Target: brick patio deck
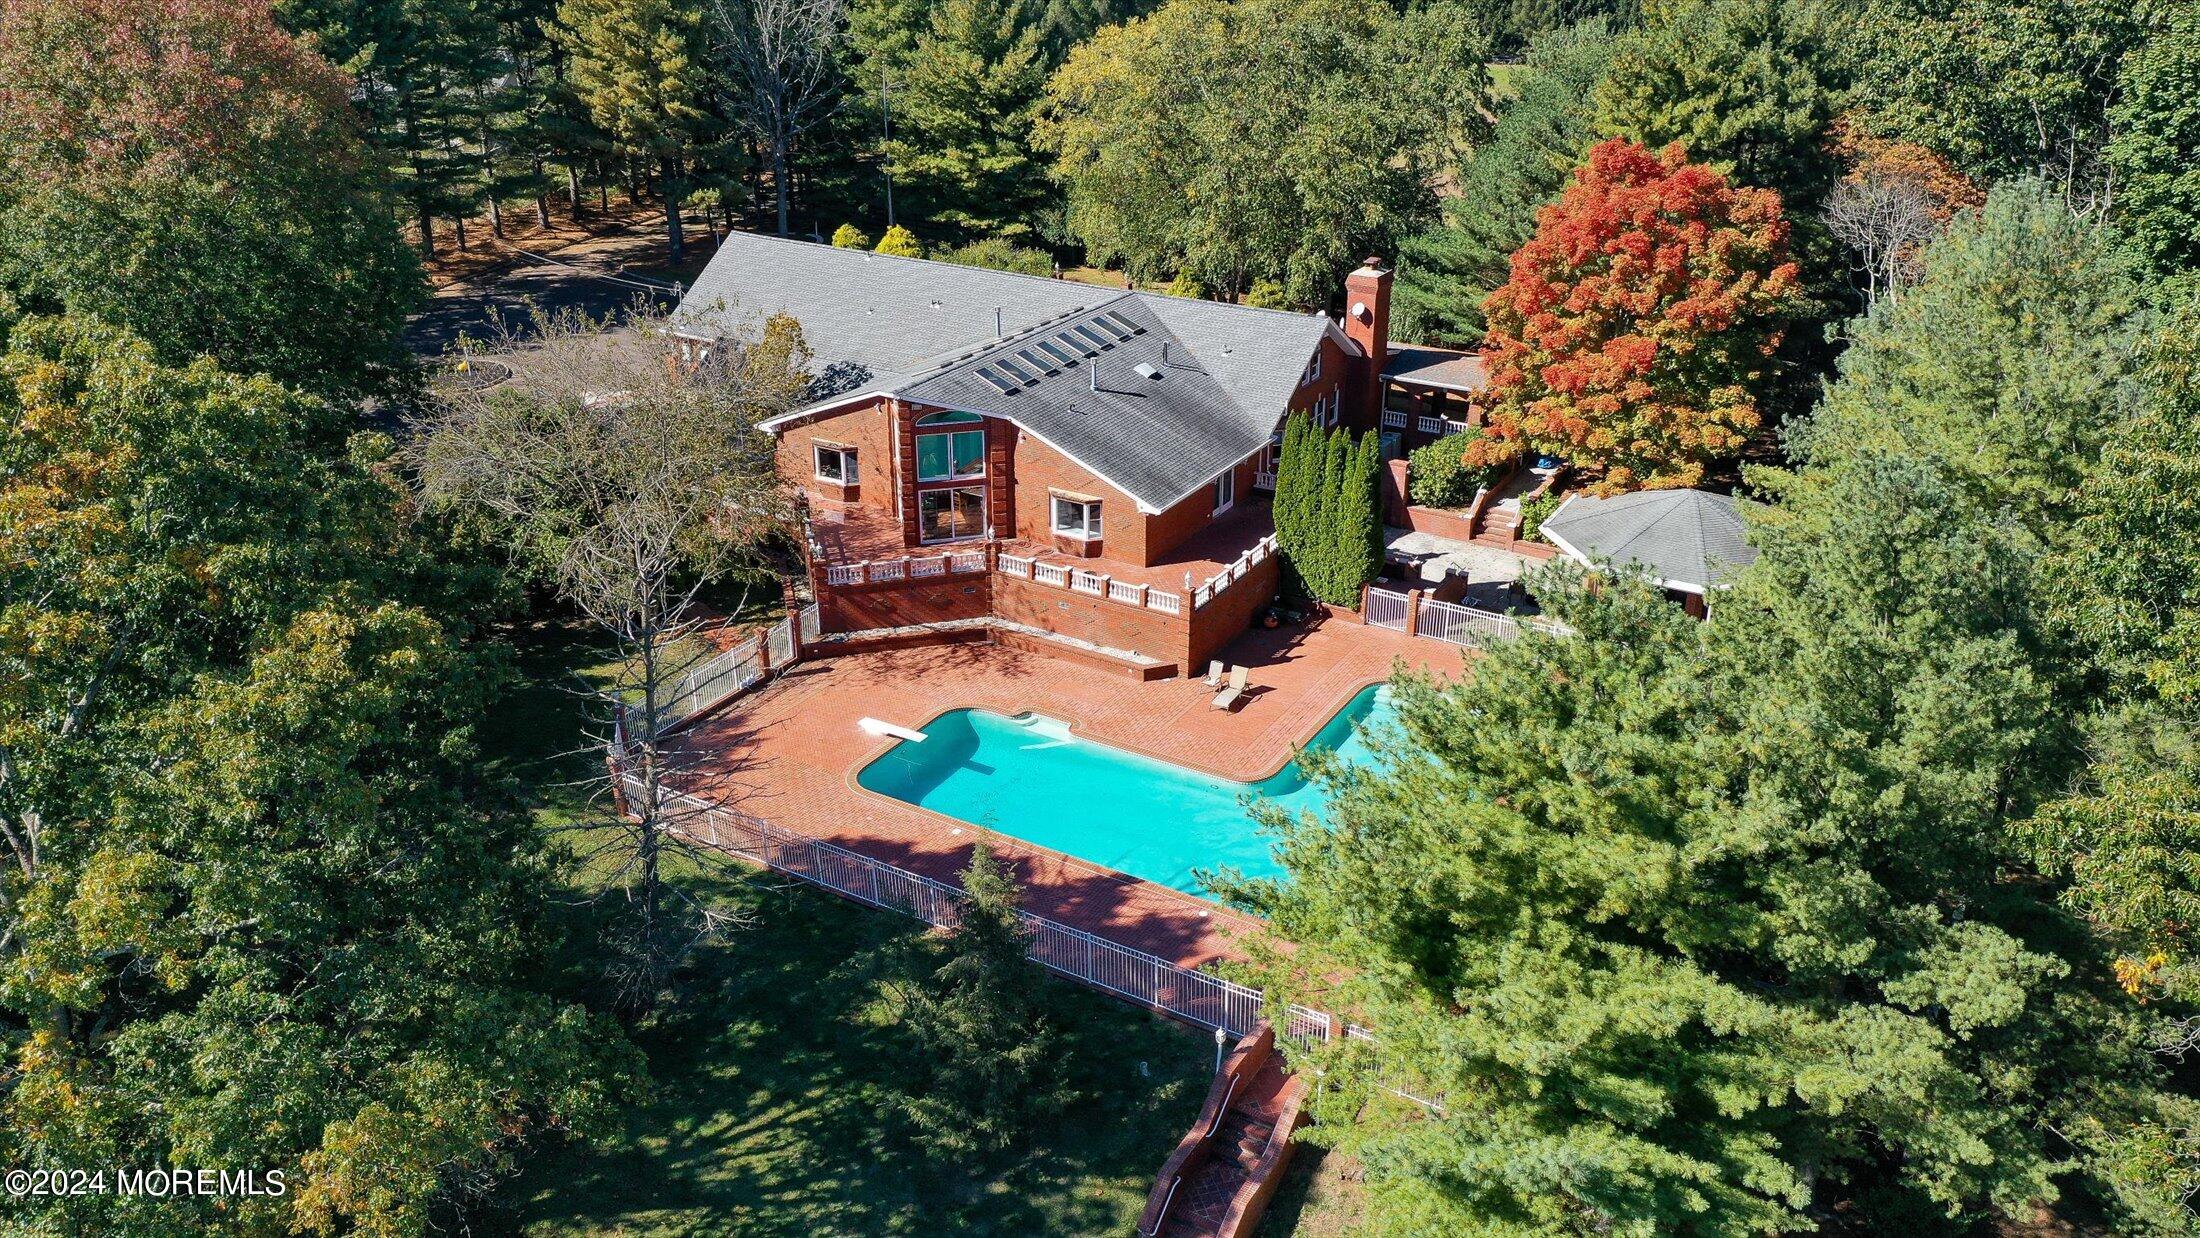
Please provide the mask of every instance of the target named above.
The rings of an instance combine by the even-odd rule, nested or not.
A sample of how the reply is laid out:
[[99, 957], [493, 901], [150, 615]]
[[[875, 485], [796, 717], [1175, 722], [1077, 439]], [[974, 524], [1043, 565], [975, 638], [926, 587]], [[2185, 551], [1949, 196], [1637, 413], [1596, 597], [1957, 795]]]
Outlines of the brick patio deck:
[[856, 724], [865, 715], [917, 729], [947, 710], [974, 706], [1010, 715], [1033, 710], [1069, 722], [1080, 735], [1244, 782], [1272, 774], [1362, 687], [1387, 677], [1396, 661], [1457, 677], [1464, 669], [1464, 650], [1441, 643], [1332, 620], [1294, 629], [1249, 632], [1227, 649], [1227, 660], [1250, 667], [1253, 692], [1234, 714], [1210, 709], [1212, 693], [1196, 679], [1145, 683], [1057, 659], [986, 645], [935, 646], [874, 652], [806, 663], [685, 734], [686, 784], [743, 812], [936, 879], [952, 881], [981, 837], [1014, 866], [1032, 912], [1187, 966], [1242, 954], [1232, 938], [1259, 930], [1259, 921], [1195, 897], [869, 792], [856, 785], [855, 773], [896, 741], [864, 735]]

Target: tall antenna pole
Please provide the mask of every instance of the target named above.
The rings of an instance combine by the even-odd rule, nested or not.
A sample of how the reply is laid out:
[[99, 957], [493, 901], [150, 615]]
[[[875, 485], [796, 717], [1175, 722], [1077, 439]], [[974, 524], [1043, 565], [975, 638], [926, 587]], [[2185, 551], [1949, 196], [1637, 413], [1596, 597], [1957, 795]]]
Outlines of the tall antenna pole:
[[[889, 148], [891, 143], [891, 122], [887, 71], [882, 63], [880, 81], [880, 97], [882, 120], [882, 143]], [[885, 205], [889, 230], [895, 225], [891, 172], [891, 157], [889, 149], [882, 167], [885, 185]]]

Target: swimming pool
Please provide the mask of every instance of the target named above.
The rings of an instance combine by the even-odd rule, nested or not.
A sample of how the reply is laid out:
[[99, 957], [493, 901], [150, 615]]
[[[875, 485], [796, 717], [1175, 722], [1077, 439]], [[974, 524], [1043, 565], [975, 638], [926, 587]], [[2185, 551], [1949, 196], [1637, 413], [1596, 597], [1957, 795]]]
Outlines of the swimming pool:
[[[1179, 890], [1201, 893], [1192, 869], [1233, 865], [1250, 876], [1276, 876], [1282, 872], [1240, 798], [1250, 791], [1291, 811], [1324, 812], [1326, 799], [1293, 762], [1257, 784], [1231, 781], [1079, 737], [1058, 720], [1032, 714], [1010, 717], [987, 711], [963, 708], [943, 715], [924, 728], [925, 742], [903, 740], [859, 771], [858, 785], [878, 793]], [[1395, 716], [1387, 688], [1375, 684], [1353, 697], [1307, 745], [1336, 751], [1347, 761], [1370, 761], [1361, 724]]]

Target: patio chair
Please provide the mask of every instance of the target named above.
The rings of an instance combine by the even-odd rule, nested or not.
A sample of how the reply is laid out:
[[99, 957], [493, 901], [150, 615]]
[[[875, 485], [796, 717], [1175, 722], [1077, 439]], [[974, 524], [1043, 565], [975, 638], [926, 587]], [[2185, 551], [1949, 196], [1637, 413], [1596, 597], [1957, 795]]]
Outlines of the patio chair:
[[1212, 701], [1212, 708], [1228, 711], [1232, 710], [1243, 697], [1247, 689], [1249, 672], [1244, 666], [1232, 666], [1230, 670], [1228, 686], [1218, 693]]
[[1203, 681], [1204, 685], [1210, 689], [1220, 689], [1225, 675], [1225, 664], [1217, 660], [1210, 662], [1209, 669]]

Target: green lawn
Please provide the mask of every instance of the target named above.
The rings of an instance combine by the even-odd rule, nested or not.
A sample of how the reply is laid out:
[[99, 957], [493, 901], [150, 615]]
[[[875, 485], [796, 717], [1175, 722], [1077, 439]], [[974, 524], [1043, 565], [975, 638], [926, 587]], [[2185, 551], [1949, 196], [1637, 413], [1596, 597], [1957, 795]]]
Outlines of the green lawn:
[[[1132, 1228], [1154, 1174], [1196, 1114], [1212, 1068], [1212, 1038], [1062, 981], [1044, 985], [1083, 1099], [1015, 1154], [987, 1167], [935, 1162], [896, 1131], [891, 1103], [909, 1075], [903, 1044], [876, 984], [895, 950], [909, 948], [919, 926], [750, 869], [715, 866], [680, 879], [746, 925], [697, 951], [671, 1008], [635, 1033], [649, 1061], [651, 1088], [607, 1149], [545, 1149], [501, 1195], [501, 1224], [529, 1234], [1120, 1234]], [[581, 699], [564, 689], [601, 662], [584, 636], [570, 629], [543, 627], [521, 635], [519, 664], [529, 683], [484, 737], [497, 762], [528, 783], [545, 826], [574, 823], [589, 811], [582, 781], [594, 763], [578, 746]], [[573, 908], [568, 940], [584, 944], [611, 906]], [[577, 988], [585, 984], [585, 955], [576, 947], [568, 961]]]

